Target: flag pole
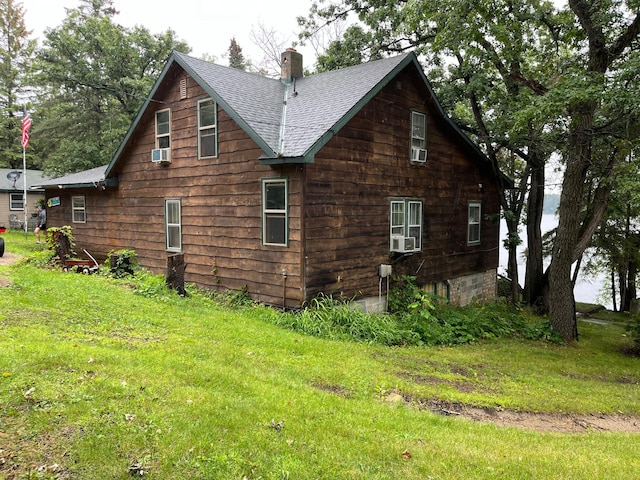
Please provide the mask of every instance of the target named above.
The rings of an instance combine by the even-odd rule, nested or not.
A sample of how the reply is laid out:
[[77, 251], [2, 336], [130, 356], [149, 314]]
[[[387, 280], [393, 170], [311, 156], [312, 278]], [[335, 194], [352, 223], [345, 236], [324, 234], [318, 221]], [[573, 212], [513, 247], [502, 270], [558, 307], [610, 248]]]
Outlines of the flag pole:
[[28, 229], [27, 208], [28, 210], [27, 203], [27, 189], [26, 154], [26, 148], [23, 144], [23, 180], [24, 190], [23, 194], [24, 200], [23, 199], [24, 211], [24, 223], [25, 239], [29, 238], [28, 237]]
[[23, 179], [24, 189], [23, 196], [24, 218], [24, 222], [25, 240], [28, 236], [27, 195], [27, 181], [26, 158], [26, 151], [29, 141], [29, 130], [31, 126], [31, 120], [27, 113], [26, 105], [23, 105], [22, 132], [22, 137], [21, 142], [23, 149]]

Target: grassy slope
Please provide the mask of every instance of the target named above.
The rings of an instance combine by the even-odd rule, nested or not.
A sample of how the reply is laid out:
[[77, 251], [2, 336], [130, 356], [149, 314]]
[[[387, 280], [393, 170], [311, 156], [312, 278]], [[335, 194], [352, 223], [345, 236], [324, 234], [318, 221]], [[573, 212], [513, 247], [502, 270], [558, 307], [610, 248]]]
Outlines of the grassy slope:
[[28, 468], [43, 467], [39, 478], [130, 478], [127, 468], [136, 463], [150, 468], [148, 478], [351, 479], [564, 478], [633, 478], [640, 469], [637, 434], [587, 432], [577, 435], [535, 433], [437, 416], [406, 404], [383, 401], [393, 390], [416, 400], [434, 398], [519, 410], [640, 413], [638, 388], [640, 360], [620, 355], [621, 328], [582, 324], [582, 341], [572, 348], [505, 340], [455, 348], [388, 348], [318, 340], [283, 331], [260, 320], [260, 316], [274, 314], [268, 310], [229, 312], [199, 298], [146, 299], [101, 277], [50, 272], [24, 267], [0, 267], [0, 275], [11, 276], [14, 285], [0, 289], [0, 459], [0, 473], [10, 478], [28, 478]]

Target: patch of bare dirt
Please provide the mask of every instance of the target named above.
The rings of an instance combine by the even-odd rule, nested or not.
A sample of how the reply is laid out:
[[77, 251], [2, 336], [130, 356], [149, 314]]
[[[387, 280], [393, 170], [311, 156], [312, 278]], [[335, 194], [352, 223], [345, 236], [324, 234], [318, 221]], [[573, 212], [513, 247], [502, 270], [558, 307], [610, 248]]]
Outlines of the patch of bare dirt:
[[[5, 251], [2, 257], [0, 257], [0, 266], [9, 265], [15, 262], [21, 258], [21, 256], [10, 252]], [[11, 281], [1, 276], [0, 277], [0, 287], [5, 287], [11, 285]]]
[[451, 403], [435, 400], [418, 403], [418, 407], [442, 415], [458, 417], [480, 422], [487, 422], [504, 427], [513, 427], [542, 432], [575, 433], [580, 433], [596, 431], [609, 432], [619, 432], [640, 433], [640, 417], [624, 415], [599, 414], [581, 415], [570, 413], [560, 414], [512, 411], [474, 407], [462, 404]]
[[10, 252], [5, 251], [3, 256], [1, 257], [0, 258], [0, 266], [12, 264], [21, 258], [21, 256]]

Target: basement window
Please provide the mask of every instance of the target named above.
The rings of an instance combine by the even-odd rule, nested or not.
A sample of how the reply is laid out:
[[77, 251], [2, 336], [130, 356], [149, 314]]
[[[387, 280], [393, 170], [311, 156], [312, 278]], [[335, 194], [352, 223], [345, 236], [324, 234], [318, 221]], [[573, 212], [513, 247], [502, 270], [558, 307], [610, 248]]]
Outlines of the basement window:
[[286, 179], [262, 179], [262, 191], [263, 245], [275, 245], [286, 246], [288, 241], [288, 187]]

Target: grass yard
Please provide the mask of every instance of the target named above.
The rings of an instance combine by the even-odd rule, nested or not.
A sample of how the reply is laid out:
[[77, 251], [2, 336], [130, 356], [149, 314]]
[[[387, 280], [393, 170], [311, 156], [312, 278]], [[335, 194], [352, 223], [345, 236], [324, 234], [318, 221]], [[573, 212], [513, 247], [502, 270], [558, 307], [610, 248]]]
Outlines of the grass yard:
[[[267, 308], [228, 309], [197, 293], [185, 298], [163, 292], [161, 283], [140, 289], [106, 277], [51, 271], [24, 264], [0, 266], [0, 409], [0, 479], [125, 479], [133, 476], [154, 479], [606, 479], [636, 479], [640, 468], [640, 359], [623, 353], [630, 343], [621, 326], [580, 322], [581, 341], [573, 346], [509, 339], [456, 347], [387, 347], [310, 338], [274, 326], [267, 320], [278, 313]], [[38, 249], [32, 236], [5, 234], [8, 252], [26, 254]], [[470, 420], [464, 412], [485, 412], [484, 419], [513, 418], [510, 422]], [[518, 415], [550, 422], [548, 428], [517, 420]], [[602, 428], [597, 421], [601, 417], [622, 428]]]

